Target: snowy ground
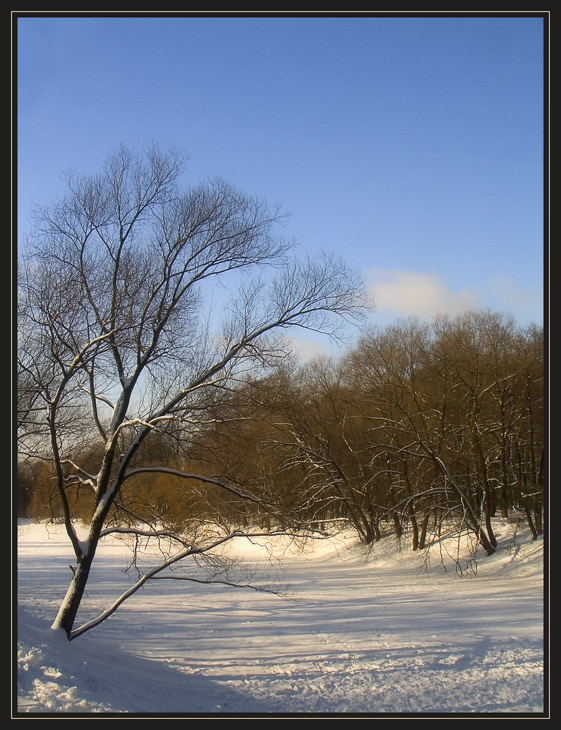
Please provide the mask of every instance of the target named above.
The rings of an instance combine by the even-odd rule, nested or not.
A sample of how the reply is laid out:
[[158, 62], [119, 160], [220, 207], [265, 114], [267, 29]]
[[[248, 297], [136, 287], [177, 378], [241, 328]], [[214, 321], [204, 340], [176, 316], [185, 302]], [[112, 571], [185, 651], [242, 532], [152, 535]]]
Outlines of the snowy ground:
[[[422, 555], [408, 550], [396, 551], [393, 537], [378, 543], [371, 552], [343, 540], [318, 543], [309, 552], [285, 554], [281, 569], [268, 561], [268, 552], [239, 541], [235, 549], [289, 588], [288, 597], [226, 587], [159, 581], [149, 585], [123, 605], [108, 621], [71, 642], [49, 628], [70, 575], [71, 552], [60, 527], [26, 523], [18, 526], [17, 703], [12, 713], [19, 718], [26, 713], [124, 713], [214, 717], [216, 713], [234, 715], [281, 713], [361, 714], [452, 713], [456, 715], [516, 713], [544, 717], [543, 540], [532, 542], [526, 532], [498, 522], [499, 550], [490, 558], [478, 555], [477, 568], [459, 577], [450, 558], [441, 566], [441, 545], [431, 548], [429, 571]], [[90, 601], [98, 607], [108, 605], [126, 578], [121, 571], [127, 560], [120, 542], [106, 545], [98, 555]]]

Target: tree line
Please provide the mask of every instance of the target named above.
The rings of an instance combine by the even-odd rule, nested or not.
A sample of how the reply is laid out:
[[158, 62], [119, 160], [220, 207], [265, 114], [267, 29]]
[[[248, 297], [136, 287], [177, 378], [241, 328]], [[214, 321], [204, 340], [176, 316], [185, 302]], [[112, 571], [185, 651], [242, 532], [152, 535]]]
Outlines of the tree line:
[[[114, 519], [131, 523], [138, 520], [164, 524], [179, 530], [198, 521], [210, 521], [234, 529], [256, 526], [306, 530], [350, 526], [367, 545], [390, 533], [410, 536], [413, 550], [425, 548], [428, 539], [451, 527], [474, 534], [489, 555], [496, 546], [492, 520], [496, 515], [527, 524], [534, 539], [543, 531], [544, 438], [543, 331], [537, 325], [519, 329], [510, 317], [482, 310], [453, 318], [439, 317], [430, 323], [411, 319], [367, 332], [341, 359], [317, 358], [304, 365], [290, 358], [260, 378], [247, 375], [215, 390], [204, 404], [205, 416], [190, 427], [159, 428], [137, 457], [144, 466], [122, 492]], [[20, 511], [27, 516], [44, 519], [62, 513], [49, 462], [33, 460], [21, 470]], [[77, 481], [72, 504], [73, 515], [87, 520], [92, 508], [90, 491]], [[84, 473], [101, 456], [92, 445], [74, 455]]]

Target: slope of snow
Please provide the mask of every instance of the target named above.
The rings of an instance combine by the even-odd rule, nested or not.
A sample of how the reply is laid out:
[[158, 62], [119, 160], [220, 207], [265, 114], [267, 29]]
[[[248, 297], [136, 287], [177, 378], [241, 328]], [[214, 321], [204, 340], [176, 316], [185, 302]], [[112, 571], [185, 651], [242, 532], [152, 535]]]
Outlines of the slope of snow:
[[[295, 714], [385, 714], [524, 715], [544, 717], [543, 540], [531, 541], [527, 533], [497, 522], [499, 549], [491, 558], [480, 555], [459, 574], [452, 558], [453, 539], [432, 547], [429, 554], [396, 549], [396, 540], [387, 537], [369, 551], [347, 539], [317, 542], [305, 551], [286, 550], [280, 540], [272, 545], [283, 558], [278, 562], [270, 559], [270, 551], [241, 540], [232, 548], [273, 584], [287, 586], [283, 596], [246, 589], [163, 580], [148, 584], [100, 626], [71, 642], [50, 627], [70, 576], [71, 551], [61, 527], [27, 523], [18, 526], [17, 674], [14, 678], [14, 714], [18, 717], [49, 713], [168, 715], [180, 716]], [[125, 547], [118, 541], [105, 545], [98, 555], [87, 601], [97, 610], [109, 605], [129, 579], [122, 571], [128, 561]]]

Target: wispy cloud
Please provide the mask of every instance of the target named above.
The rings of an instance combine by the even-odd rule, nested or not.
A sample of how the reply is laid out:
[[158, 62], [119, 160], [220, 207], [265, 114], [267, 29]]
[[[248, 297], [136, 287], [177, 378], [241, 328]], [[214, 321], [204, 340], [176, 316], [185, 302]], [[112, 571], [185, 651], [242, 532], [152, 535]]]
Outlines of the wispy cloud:
[[366, 273], [368, 283], [373, 293], [377, 313], [389, 313], [401, 316], [415, 315], [424, 318], [430, 318], [438, 314], [449, 314], [454, 315], [470, 309], [475, 309], [481, 306], [477, 294], [467, 290], [452, 292], [437, 274], [429, 272], [417, 272], [398, 269], [386, 269], [369, 268]]
[[303, 337], [295, 335], [286, 336], [286, 341], [288, 348], [300, 362], [309, 362], [317, 357], [328, 356], [336, 356], [346, 349], [344, 342], [333, 341], [328, 335], [320, 335], [319, 333], [314, 337]]
[[504, 274], [498, 274], [491, 279], [489, 285], [490, 291], [495, 298], [499, 302], [510, 311], [523, 313], [524, 312], [537, 312], [543, 305], [543, 294], [528, 287], [521, 287], [510, 277]]
[[520, 324], [540, 323], [542, 318], [543, 293], [520, 285], [510, 277], [501, 273], [490, 276], [473, 288], [459, 291], [452, 291], [441, 277], [433, 272], [423, 272], [400, 269], [388, 269], [368, 268], [365, 273], [367, 283], [373, 295], [376, 314], [391, 317], [417, 316], [422, 319], [431, 319], [438, 314], [447, 314], [454, 316], [468, 310], [488, 308], [492, 310], [508, 313], [514, 316]]

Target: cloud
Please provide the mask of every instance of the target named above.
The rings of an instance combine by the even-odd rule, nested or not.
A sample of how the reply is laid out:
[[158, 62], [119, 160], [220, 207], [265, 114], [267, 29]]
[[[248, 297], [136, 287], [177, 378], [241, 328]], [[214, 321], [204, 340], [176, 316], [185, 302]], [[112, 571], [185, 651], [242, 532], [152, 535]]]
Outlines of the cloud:
[[512, 278], [504, 274], [498, 274], [491, 279], [489, 286], [491, 291], [495, 298], [510, 310], [518, 311], [522, 312], [526, 310], [534, 311], [539, 309], [542, 306], [543, 298], [541, 294], [529, 288], [525, 288], [518, 286]]
[[374, 296], [375, 309], [379, 313], [389, 313], [400, 316], [416, 315], [421, 318], [431, 318], [438, 314], [449, 314], [453, 316], [467, 310], [480, 308], [480, 304], [475, 293], [468, 290], [457, 292], [451, 292], [437, 274], [428, 272], [417, 272], [398, 269], [385, 269], [369, 268], [366, 273], [368, 284]]
[[306, 362], [315, 358], [315, 357], [329, 355], [331, 343], [327, 337], [322, 338], [318, 337], [317, 339], [298, 337], [293, 335], [287, 337], [287, 342], [294, 355], [302, 362]]

